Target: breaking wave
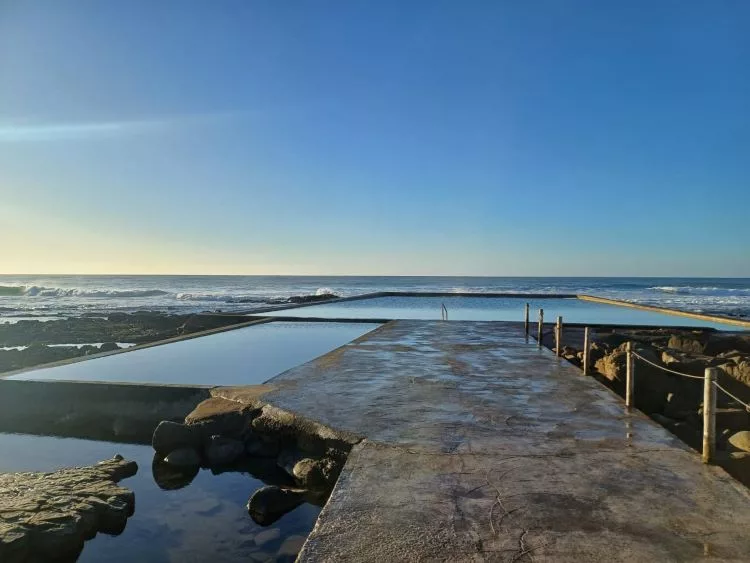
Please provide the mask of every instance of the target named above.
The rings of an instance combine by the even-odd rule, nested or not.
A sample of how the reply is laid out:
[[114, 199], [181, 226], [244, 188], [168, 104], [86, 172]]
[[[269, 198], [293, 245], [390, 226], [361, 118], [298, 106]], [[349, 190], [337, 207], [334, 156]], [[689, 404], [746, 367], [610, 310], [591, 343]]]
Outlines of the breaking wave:
[[92, 297], [105, 298], [148, 297], [166, 295], [170, 292], [159, 290], [103, 290], [72, 288], [54, 288], [32, 285], [30, 286], [0, 286], [0, 296], [55, 297]]
[[750, 288], [727, 288], [717, 287], [695, 286], [656, 286], [649, 289], [665, 293], [681, 295], [711, 296], [715, 297], [734, 296], [750, 296]]

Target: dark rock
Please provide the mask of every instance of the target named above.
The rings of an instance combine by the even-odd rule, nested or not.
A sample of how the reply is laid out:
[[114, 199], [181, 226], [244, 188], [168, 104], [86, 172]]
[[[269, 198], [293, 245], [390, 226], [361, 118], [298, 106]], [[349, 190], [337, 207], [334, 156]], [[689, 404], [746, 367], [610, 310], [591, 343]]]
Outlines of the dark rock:
[[245, 451], [249, 456], [256, 457], [275, 457], [278, 455], [280, 447], [278, 442], [258, 436], [253, 434], [245, 440]]
[[716, 408], [716, 424], [717, 428], [721, 428], [728, 429], [735, 432], [743, 430], [750, 430], [750, 414], [745, 408]]
[[289, 489], [284, 489], [274, 486], [266, 486], [257, 490], [250, 498], [247, 506], [248, 512], [254, 521], [260, 525], [267, 526], [277, 521], [280, 517], [294, 509], [300, 505], [305, 501], [305, 494], [303, 490]]
[[293, 477], [295, 477], [294, 470], [295, 465], [306, 457], [301, 451], [296, 448], [284, 448], [279, 454], [277, 461], [277, 465]]
[[196, 449], [200, 447], [201, 443], [201, 435], [194, 427], [170, 421], [162, 421], [155, 430], [152, 439], [152, 447], [160, 454], [165, 455], [174, 450], [181, 448], [191, 448]]
[[180, 448], [169, 453], [164, 459], [165, 462], [173, 466], [186, 467], [195, 467], [200, 466], [201, 460], [197, 452], [191, 448]]
[[115, 351], [120, 349], [118, 345], [114, 342], [105, 342], [98, 348], [98, 352], [106, 352]]
[[232, 463], [244, 453], [245, 449], [245, 445], [241, 441], [231, 438], [225, 437], [218, 435], [213, 435], [204, 449], [206, 459], [209, 465], [226, 465]]
[[191, 483], [200, 470], [198, 466], [189, 467], [172, 465], [164, 461], [158, 452], [154, 457], [152, 463], [152, 476], [157, 485], [163, 490], [177, 490], [183, 488]]

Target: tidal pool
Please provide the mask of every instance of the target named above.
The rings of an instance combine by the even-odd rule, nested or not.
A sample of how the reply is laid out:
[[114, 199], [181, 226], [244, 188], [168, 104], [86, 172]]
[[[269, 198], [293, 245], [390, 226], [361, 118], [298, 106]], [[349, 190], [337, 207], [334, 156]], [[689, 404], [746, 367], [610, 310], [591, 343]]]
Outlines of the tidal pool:
[[261, 324], [158, 346], [82, 361], [60, 366], [29, 371], [8, 378], [28, 380], [65, 380], [202, 385], [239, 385], [260, 384], [278, 374], [315, 358], [351, 341], [379, 326], [373, 323], [296, 322], [280, 321]]
[[265, 313], [278, 317], [362, 319], [390, 319], [441, 320], [441, 305], [447, 307], [449, 320], [490, 321], [523, 321], [525, 303], [530, 303], [532, 323], [537, 321], [539, 308], [544, 309], [545, 322], [555, 322], [557, 316], [562, 316], [565, 322], [574, 323], [712, 327], [724, 330], [743, 330], [735, 326], [612, 305], [603, 304], [571, 298], [545, 298], [461, 296], [433, 297], [404, 296], [381, 297], [286, 309]]
[[[252, 520], [246, 510], [247, 500], [254, 491], [266, 484], [258, 475], [280, 479], [286, 478], [267, 465], [243, 466], [238, 470], [215, 474], [203, 468], [190, 480], [188, 475], [179, 479], [157, 470], [152, 470], [153, 450], [148, 446], [65, 438], [0, 433], [0, 472], [49, 471], [67, 467], [92, 464], [119, 454], [138, 463], [139, 468], [136, 475], [119, 483], [135, 493], [135, 512], [129, 519], [123, 533], [117, 536], [101, 534], [86, 542], [78, 562], [120, 562], [147, 561], [151, 563], [170, 563], [196, 561], [226, 562], [249, 561], [267, 561], [290, 562], [295, 560], [301, 546], [316, 521], [320, 508], [309, 503], [302, 504], [267, 527], [261, 527]], [[169, 490], [161, 487], [179, 487]]]

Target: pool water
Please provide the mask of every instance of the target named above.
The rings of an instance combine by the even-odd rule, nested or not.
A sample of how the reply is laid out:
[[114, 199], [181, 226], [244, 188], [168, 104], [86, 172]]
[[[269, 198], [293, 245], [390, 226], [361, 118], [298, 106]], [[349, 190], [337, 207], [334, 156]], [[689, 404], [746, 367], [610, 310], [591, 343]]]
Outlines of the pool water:
[[572, 298], [566, 299], [553, 298], [533, 299], [521, 297], [472, 297], [461, 296], [437, 297], [391, 296], [280, 310], [269, 313], [276, 317], [371, 319], [400, 319], [441, 320], [441, 307], [444, 303], [448, 311], [449, 320], [492, 321], [523, 321], [525, 303], [530, 303], [532, 323], [537, 321], [539, 308], [544, 308], [545, 322], [554, 322], [557, 316], [562, 316], [564, 322], [575, 323], [713, 327], [725, 330], [742, 330], [735, 326], [612, 305], [601, 304]]
[[25, 372], [8, 379], [95, 381], [201, 385], [238, 385], [259, 384], [286, 370], [311, 360], [357, 338], [379, 326], [373, 323], [296, 322], [281, 321], [261, 324], [182, 341], [64, 365]]
[[111, 563], [141, 561], [154, 563], [205, 561], [219, 562], [256, 561], [294, 561], [302, 543], [312, 529], [320, 511], [319, 507], [306, 503], [296, 508], [268, 527], [261, 527], [252, 520], [245, 509], [250, 495], [265, 483], [244, 470], [214, 474], [209, 470], [200, 470], [190, 483], [177, 490], [163, 490], [154, 479], [152, 471], [153, 450], [148, 446], [75, 439], [0, 433], [0, 472], [37, 471], [52, 471], [60, 468], [92, 464], [119, 454], [139, 464], [138, 474], [119, 483], [135, 493], [135, 512], [129, 519], [123, 533], [118, 536], [100, 534], [86, 543], [78, 561]]

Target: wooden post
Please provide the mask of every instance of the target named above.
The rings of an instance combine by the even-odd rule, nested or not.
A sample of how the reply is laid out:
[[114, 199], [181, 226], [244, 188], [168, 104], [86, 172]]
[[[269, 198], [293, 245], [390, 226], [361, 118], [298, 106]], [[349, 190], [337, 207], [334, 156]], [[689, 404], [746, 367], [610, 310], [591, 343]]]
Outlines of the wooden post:
[[555, 329], [555, 342], [556, 340], [555, 350], [556, 356], [560, 357], [562, 350], [562, 316], [558, 316]]
[[530, 307], [529, 303], [526, 303], [525, 306], [525, 324], [524, 322], [525, 333], [528, 337], [529, 331], [529, 319]]
[[703, 463], [709, 463], [713, 460], [715, 452], [716, 392], [715, 382], [717, 374], [717, 368], [706, 368], [704, 374], [703, 426], [703, 434], [702, 457]]
[[544, 313], [542, 308], [539, 309], [538, 332], [537, 338], [538, 342], [538, 347], [541, 348], [542, 346], [543, 331]]
[[590, 327], [585, 327], [584, 332], [584, 338], [583, 361], [583, 374], [588, 375], [589, 358], [590, 344]]
[[632, 353], [632, 342], [626, 342], [626, 407], [629, 409], [633, 407], [634, 374], [634, 363]]

